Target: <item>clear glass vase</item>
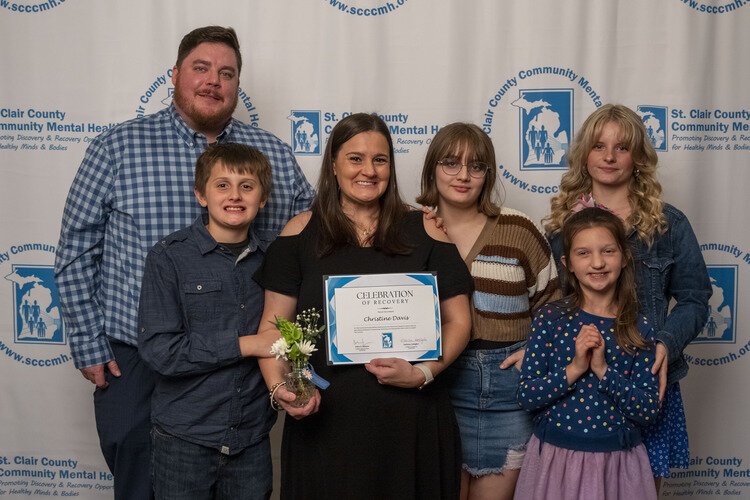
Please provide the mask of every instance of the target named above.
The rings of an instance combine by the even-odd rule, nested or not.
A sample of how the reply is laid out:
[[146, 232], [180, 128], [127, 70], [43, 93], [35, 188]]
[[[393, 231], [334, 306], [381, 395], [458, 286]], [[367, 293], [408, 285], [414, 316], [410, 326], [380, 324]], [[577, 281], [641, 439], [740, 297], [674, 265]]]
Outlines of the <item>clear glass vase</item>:
[[285, 389], [290, 392], [294, 393], [296, 397], [294, 401], [290, 403], [292, 406], [301, 407], [306, 405], [314, 394], [315, 389], [314, 385], [305, 374], [305, 369], [306, 368], [292, 365], [292, 371], [286, 374], [286, 380]]

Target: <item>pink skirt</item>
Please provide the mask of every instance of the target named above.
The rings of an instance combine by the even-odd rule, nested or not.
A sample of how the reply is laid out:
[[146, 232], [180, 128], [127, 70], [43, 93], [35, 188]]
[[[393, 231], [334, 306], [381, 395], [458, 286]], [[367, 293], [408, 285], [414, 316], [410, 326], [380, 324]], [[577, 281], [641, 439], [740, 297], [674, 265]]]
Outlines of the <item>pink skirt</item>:
[[641, 444], [629, 450], [608, 452], [589, 452], [570, 450], [543, 443], [540, 450], [540, 442], [536, 436], [532, 436], [528, 444], [524, 460], [517, 483], [514, 499], [518, 500], [565, 499], [577, 500], [581, 499], [624, 500], [657, 500], [654, 480], [645, 447]]

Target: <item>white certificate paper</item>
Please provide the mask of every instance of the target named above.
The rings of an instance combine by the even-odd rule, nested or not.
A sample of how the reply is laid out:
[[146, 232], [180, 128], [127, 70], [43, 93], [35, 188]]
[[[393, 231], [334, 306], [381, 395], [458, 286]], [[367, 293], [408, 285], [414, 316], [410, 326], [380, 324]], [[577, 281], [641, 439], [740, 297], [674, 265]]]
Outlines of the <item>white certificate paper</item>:
[[332, 276], [325, 277], [326, 319], [328, 334], [326, 339], [329, 364], [350, 364], [365, 363], [375, 358], [396, 357], [410, 361], [438, 359], [442, 353], [439, 299], [436, 276], [430, 273], [384, 274]]

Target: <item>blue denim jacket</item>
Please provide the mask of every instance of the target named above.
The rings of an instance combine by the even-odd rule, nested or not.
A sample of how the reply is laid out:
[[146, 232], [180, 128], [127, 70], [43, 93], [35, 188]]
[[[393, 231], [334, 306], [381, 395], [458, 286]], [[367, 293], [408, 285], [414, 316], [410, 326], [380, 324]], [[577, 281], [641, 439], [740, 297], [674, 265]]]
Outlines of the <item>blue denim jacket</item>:
[[[656, 237], [650, 248], [638, 238], [637, 231], [633, 230], [629, 236], [629, 240], [635, 263], [638, 298], [641, 311], [648, 319], [656, 331], [655, 339], [666, 346], [669, 358], [668, 384], [675, 383], [687, 374], [688, 365], [683, 356], [683, 350], [700, 332], [706, 323], [708, 315], [708, 303], [712, 290], [705, 263], [696, 237], [686, 216], [676, 208], [664, 203], [664, 213], [667, 219], [667, 232]], [[559, 270], [561, 285], [565, 291], [565, 273], [560, 261], [563, 250], [561, 232], [552, 235], [549, 240]], [[669, 304], [674, 298], [674, 306], [669, 311]]]

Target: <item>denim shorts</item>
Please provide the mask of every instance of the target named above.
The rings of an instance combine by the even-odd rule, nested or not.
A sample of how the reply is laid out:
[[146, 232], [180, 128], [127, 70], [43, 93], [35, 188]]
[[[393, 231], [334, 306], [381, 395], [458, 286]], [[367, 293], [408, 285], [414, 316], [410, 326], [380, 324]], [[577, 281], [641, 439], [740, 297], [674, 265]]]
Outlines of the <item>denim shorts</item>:
[[[460, 356], [445, 372], [449, 380], [450, 394], [459, 426], [462, 443], [464, 470], [475, 477], [500, 472], [504, 469], [518, 469], [521, 465], [525, 448], [532, 431], [531, 416], [518, 405], [516, 395], [521, 373], [514, 367], [503, 370], [498, 367], [508, 356], [527, 345], [524, 341], [505, 348], [495, 349], [467, 349]], [[508, 451], [513, 449], [510, 461]]]

